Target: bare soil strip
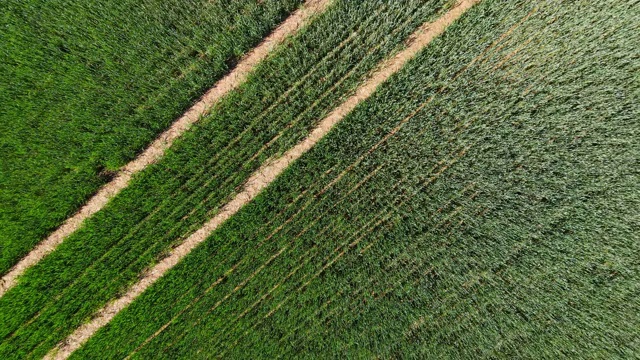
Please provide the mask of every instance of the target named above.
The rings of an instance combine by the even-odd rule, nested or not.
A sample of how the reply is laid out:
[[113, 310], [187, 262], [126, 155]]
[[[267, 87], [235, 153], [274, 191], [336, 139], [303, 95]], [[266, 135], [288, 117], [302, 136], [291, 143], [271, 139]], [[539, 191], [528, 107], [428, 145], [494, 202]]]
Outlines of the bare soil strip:
[[133, 175], [143, 170], [151, 164], [159, 160], [173, 143], [178, 138], [211, 109], [212, 106], [228, 93], [242, 84], [257, 65], [278, 45], [288, 37], [296, 33], [311, 17], [324, 11], [332, 0], [307, 0], [303, 6], [292, 14], [255, 48], [244, 57], [233, 70], [219, 81], [203, 95], [201, 99], [189, 109], [164, 132], [150, 144], [148, 148], [135, 159], [123, 167], [111, 182], [106, 184], [75, 214], [71, 217], [61, 226], [40, 243], [8, 272], [0, 279], [0, 297], [17, 284], [17, 278], [51, 252], [71, 234], [81, 227], [84, 221], [103, 208], [111, 198], [127, 187]]
[[168, 256], [143, 275], [140, 281], [133, 285], [126, 294], [100, 309], [91, 321], [83, 325], [48, 353], [45, 359], [66, 359], [102, 327], [111, 321], [115, 315], [125, 308], [197, 246], [208, 238], [212, 232], [254, 198], [293, 162], [309, 150], [339, 122], [360, 103], [372, 95], [377, 87], [398, 71], [421, 50], [435, 38], [444, 32], [447, 27], [480, 0], [462, 0], [443, 16], [431, 23], [424, 24], [410, 36], [410, 44], [403, 50], [391, 58], [382, 62], [378, 68], [365, 83], [360, 86], [352, 96], [336, 108], [313, 129], [307, 137], [280, 157], [264, 164], [245, 183], [244, 188], [211, 219], [205, 225], [190, 236]]

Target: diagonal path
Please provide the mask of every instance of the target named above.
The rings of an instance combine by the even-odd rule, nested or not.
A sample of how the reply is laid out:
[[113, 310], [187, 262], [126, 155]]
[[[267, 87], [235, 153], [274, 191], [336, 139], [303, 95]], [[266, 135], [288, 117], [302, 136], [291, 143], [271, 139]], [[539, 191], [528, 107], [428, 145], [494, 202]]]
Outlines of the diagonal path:
[[280, 157], [264, 164], [248, 179], [243, 189], [210, 220], [190, 236], [167, 257], [158, 263], [121, 297], [102, 308], [91, 321], [81, 326], [47, 355], [44, 359], [66, 359], [79, 348], [96, 332], [108, 323], [119, 313], [196, 247], [203, 242], [224, 222], [239, 211], [243, 206], [252, 200], [293, 162], [309, 150], [360, 103], [370, 97], [380, 85], [401, 69], [412, 58], [465, 12], [481, 0], [462, 0], [444, 15], [432, 22], [424, 24], [410, 36], [410, 44], [403, 50], [391, 58], [382, 62], [366, 82], [357, 89], [355, 93], [336, 108], [315, 127], [305, 139], [286, 152]]
[[177, 138], [181, 136], [196, 122], [210, 110], [212, 106], [228, 93], [243, 83], [256, 66], [272, 52], [274, 48], [296, 32], [315, 15], [324, 11], [332, 0], [307, 0], [302, 7], [291, 15], [255, 48], [244, 57], [233, 70], [219, 81], [203, 95], [201, 99], [189, 109], [164, 132], [150, 144], [148, 148], [135, 159], [124, 166], [114, 178], [106, 184], [75, 214], [66, 220], [64, 224], [42, 241], [8, 272], [0, 279], [0, 297], [17, 284], [18, 277], [50, 253], [70, 235], [82, 226], [83, 222], [101, 209], [115, 196], [127, 187], [133, 175], [139, 172], [160, 159]]

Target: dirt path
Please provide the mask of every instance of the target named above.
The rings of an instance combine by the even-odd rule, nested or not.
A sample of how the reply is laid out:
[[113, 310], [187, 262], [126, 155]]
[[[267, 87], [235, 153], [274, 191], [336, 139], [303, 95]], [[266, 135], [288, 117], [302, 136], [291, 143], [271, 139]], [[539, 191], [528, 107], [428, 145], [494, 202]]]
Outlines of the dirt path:
[[115, 315], [125, 308], [197, 246], [208, 238], [215, 229], [241, 209], [246, 204], [254, 198], [293, 162], [314, 146], [322, 138], [339, 122], [360, 103], [372, 95], [376, 88], [404, 66], [413, 57], [436, 37], [443, 33], [449, 25], [480, 0], [463, 0], [441, 17], [433, 22], [424, 24], [410, 36], [410, 45], [393, 57], [380, 63], [377, 69], [366, 82], [357, 89], [355, 93], [335, 109], [315, 127], [307, 137], [280, 157], [264, 164], [248, 179], [243, 189], [210, 220], [205, 225], [190, 236], [167, 257], [157, 264], [148, 272], [142, 275], [142, 279], [131, 287], [126, 294], [99, 310], [91, 321], [80, 327], [47, 355], [44, 359], [66, 359], [97, 331], [111, 321]]
[[75, 214], [66, 220], [64, 224], [42, 241], [36, 247], [5, 274], [0, 281], [0, 297], [17, 284], [17, 278], [51, 252], [71, 234], [81, 227], [84, 221], [103, 208], [111, 198], [127, 187], [133, 175], [141, 171], [151, 164], [159, 160], [173, 143], [178, 138], [213, 107], [212, 106], [224, 96], [244, 82], [249, 74], [274, 48], [288, 37], [296, 33], [313, 15], [323, 12], [332, 0], [308, 0], [302, 7], [291, 15], [255, 48], [244, 57], [231, 72], [224, 77], [205, 93], [202, 98], [173, 123], [170, 127], [151, 143], [147, 149], [135, 159], [122, 168], [113, 180], [106, 184]]

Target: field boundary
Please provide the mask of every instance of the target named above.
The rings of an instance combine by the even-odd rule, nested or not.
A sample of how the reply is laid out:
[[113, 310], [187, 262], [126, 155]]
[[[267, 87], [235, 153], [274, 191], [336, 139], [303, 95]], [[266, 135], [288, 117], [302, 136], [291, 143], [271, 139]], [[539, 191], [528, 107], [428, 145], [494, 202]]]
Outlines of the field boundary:
[[127, 187], [133, 175], [143, 170], [160, 159], [177, 138], [181, 137], [186, 131], [212, 108], [220, 99], [243, 83], [259, 63], [263, 60], [280, 44], [287, 38], [298, 32], [313, 16], [323, 12], [333, 0], [307, 0], [302, 7], [294, 12], [257, 46], [248, 53], [240, 60], [235, 68], [221, 79], [166, 130], [161, 134], [136, 158], [124, 166], [113, 179], [98, 190], [79, 211], [69, 218], [58, 228], [34, 248], [5, 274], [0, 281], [0, 297], [17, 284], [18, 278], [28, 269], [36, 264], [63, 242], [70, 235], [80, 228], [84, 221], [100, 210], [115, 196]]
[[46, 355], [44, 359], [66, 359], [100, 329], [107, 324], [121, 311], [129, 305], [140, 295], [213, 233], [217, 228], [253, 199], [292, 163], [309, 150], [360, 103], [370, 97], [380, 85], [396, 73], [435, 38], [440, 35], [457, 19], [480, 0], [462, 0], [455, 4], [450, 10], [435, 21], [423, 24], [409, 37], [409, 45], [389, 59], [383, 60], [366, 81], [356, 89], [355, 93], [337, 107], [314, 128], [306, 138], [284, 153], [281, 157], [268, 161], [249, 177], [242, 190], [202, 227], [191, 235], [165, 258], [147, 272], [141, 275], [141, 279], [135, 284], [121, 297], [111, 302], [97, 312], [89, 322], [81, 326]]

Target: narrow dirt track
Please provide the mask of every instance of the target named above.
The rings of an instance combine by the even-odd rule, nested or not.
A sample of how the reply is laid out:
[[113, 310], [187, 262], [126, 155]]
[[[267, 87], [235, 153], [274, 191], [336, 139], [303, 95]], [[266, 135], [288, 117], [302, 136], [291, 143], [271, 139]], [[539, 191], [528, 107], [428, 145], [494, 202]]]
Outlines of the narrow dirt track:
[[91, 321], [83, 325], [46, 355], [44, 359], [66, 359], [100, 329], [108, 323], [118, 314], [197, 246], [208, 238], [212, 232], [254, 198], [293, 162], [309, 150], [339, 122], [360, 103], [372, 95], [377, 87], [398, 71], [411, 59], [458, 18], [481, 0], [462, 0], [445, 14], [433, 22], [424, 24], [409, 37], [410, 43], [407, 47], [393, 57], [381, 62], [376, 70], [365, 83], [360, 86], [353, 95], [335, 109], [315, 127], [305, 139], [286, 152], [283, 156], [263, 164], [246, 182], [243, 189], [210, 220], [190, 236], [167, 257], [157, 264], [149, 271], [121, 297], [110, 303], [97, 312]]
[[291, 15], [255, 48], [244, 57], [231, 72], [220, 80], [202, 96], [202, 98], [189, 109], [164, 132], [150, 144], [148, 148], [135, 159], [123, 167], [111, 182], [106, 184], [76, 213], [38, 245], [4, 275], [0, 281], [0, 297], [4, 295], [9, 289], [16, 285], [18, 277], [37, 263], [64, 241], [64, 239], [80, 228], [84, 221], [103, 208], [111, 198], [127, 187], [133, 175], [143, 170], [151, 164], [159, 160], [176, 139], [183, 135], [191, 126], [210, 110], [212, 106], [228, 93], [242, 84], [253, 70], [274, 48], [288, 37], [296, 33], [311, 17], [324, 11], [332, 0], [307, 0], [302, 7]]

